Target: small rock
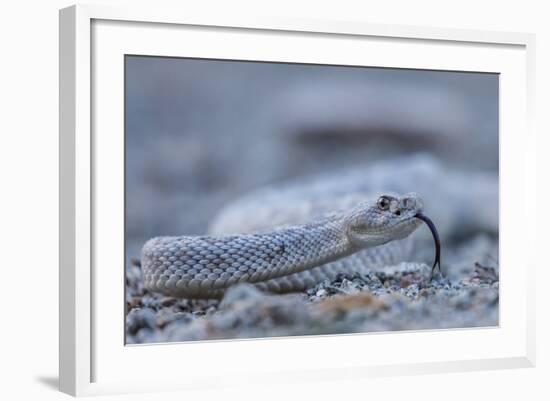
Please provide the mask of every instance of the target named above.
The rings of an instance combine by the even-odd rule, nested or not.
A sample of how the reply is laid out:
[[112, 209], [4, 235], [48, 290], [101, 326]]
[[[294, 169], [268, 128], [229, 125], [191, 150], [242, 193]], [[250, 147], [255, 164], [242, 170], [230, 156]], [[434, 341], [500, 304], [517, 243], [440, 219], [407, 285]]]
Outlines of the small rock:
[[156, 319], [156, 323], [159, 328], [162, 328], [166, 326], [175, 322], [187, 323], [193, 320], [192, 314], [181, 312], [174, 312], [169, 309], [163, 309], [157, 314]]
[[326, 297], [328, 294], [327, 290], [323, 288], [319, 289], [315, 294], [315, 296], [320, 297]]
[[408, 287], [413, 283], [412, 279], [410, 275], [405, 275], [407, 276], [402, 277], [399, 284], [400, 288], [404, 288]]
[[169, 306], [173, 306], [177, 301], [177, 299], [172, 297], [166, 297], [161, 300], [161, 305], [165, 307]]
[[356, 294], [335, 296], [318, 304], [318, 308], [323, 312], [328, 313], [343, 313], [360, 308], [367, 308], [377, 310], [387, 309], [387, 305], [381, 300], [369, 293], [364, 292]]
[[156, 326], [156, 317], [155, 313], [152, 309], [148, 308], [137, 308], [131, 310], [128, 314], [126, 320], [127, 328], [128, 332], [132, 334], [136, 334], [140, 329], [145, 328], [154, 329]]
[[229, 288], [226, 292], [220, 304], [220, 309], [226, 309], [231, 308], [235, 304], [244, 301], [257, 300], [266, 296], [259, 290], [250, 284], [239, 284]]
[[341, 287], [340, 287], [343, 292], [350, 294], [359, 292], [359, 288], [357, 286], [354, 282], [344, 278], [342, 281]]
[[141, 297], [132, 297], [127, 303], [129, 309], [132, 309], [140, 306], [141, 304]]

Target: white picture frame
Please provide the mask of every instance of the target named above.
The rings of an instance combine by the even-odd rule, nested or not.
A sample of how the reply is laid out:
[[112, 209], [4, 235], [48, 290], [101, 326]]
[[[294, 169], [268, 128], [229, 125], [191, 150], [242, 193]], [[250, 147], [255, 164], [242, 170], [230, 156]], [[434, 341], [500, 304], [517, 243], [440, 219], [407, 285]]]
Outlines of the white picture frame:
[[[530, 124], [534, 97], [534, 36], [530, 34], [382, 25], [353, 22], [258, 18], [237, 20], [221, 16], [190, 14], [153, 8], [113, 8], [106, 6], [78, 5], [60, 11], [60, 390], [73, 395], [84, 395], [203, 388], [248, 384], [251, 377], [257, 385], [296, 380], [319, 380], [409, 374], [535, 366], [534, 279], [535, 259], [528, 236], [522, 238], [522, 232], [534, 232], [535, 207], [523, 207], [523, 193], [535, 193], [535, 136]], [[501, 301], [501, 320], [499, 328], [416, 332], [210, 342], [126, 347], [123, 340], [123, 307], [116, 307], [117, 292], [122, 297], [123, 285], [119, 275], [123, 259], [120, 247], [124, 189], [120, 168], [123, 158], [121, 85], [124, 53], [243, 59], [326, 62], [338, 58], [339, 63], [391, 67], [495, 72], [501, 74], [500, 125]], [[391, 342], [395, 346], [397, 356], [375, 352]], [[158, 366], [160, 360], [163, 367], [142, 375], [138, 366]], [[352, 53], [353, 46], [370, 46], [368, 55]], [[194, 361], [194, 369], [181, 365], [182, 357]], [[314, 53], [316, 45], [322, 44], [332, 52]], [[320, 348], [346, 351], [317, 355]], [[312, 53], [303, 54], [304, 45], [311, 48]], [[219, 358], [213, 368], [211, 358]], [[181, 44], [200, 43], [200, 47]], [[181, 40], [193, 36], [194, 41]], [[290, 364], [289, 353], [295, 357]]]

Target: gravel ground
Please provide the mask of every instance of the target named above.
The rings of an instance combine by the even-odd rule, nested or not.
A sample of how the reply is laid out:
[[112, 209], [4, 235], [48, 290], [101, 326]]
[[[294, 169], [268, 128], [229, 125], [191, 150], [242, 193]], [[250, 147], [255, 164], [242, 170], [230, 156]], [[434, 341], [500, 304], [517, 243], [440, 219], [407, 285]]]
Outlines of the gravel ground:
[[264, 294], [250, 285], [240, 285], [230, 288], [222, 300], [188, 300], [171, 298], [149, 292], [142, 287], [140, 269], [136, 266], [127, 266], [127, 344], [183, 341], [346, 333], [498, 326], [499, 282], [498, 261], [498, 240], [482, 234], [474, 238], [446, 248], [443, 276], [437, 273], [430, 282], [430, 267], [423, 263], [404, 263], [375, 270], [366, 275], [341, 275], [333, 281], [325, 281], [303, 293], [280, 295]]

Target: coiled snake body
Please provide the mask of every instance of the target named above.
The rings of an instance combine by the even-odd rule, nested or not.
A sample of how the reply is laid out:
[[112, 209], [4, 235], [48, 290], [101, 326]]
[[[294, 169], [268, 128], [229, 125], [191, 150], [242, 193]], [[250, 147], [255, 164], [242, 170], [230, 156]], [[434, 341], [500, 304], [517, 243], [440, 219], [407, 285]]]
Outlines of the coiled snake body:
[[[498, 217], [483, 220], [479, 216], [486, 216], [485, 209], [473, 206], [466, 216], [456, 212], [481, 202], [481, 207], [499, 191], [495, 179], [482, 174], [469, 174], [466, 179], [454, 175], [450, 187], [443, 182], [434, 187], [434, 180], [443, 174], [441, 167], [432, 160], [416, 159], [405, 161], [399, 180], [395, 179], [395, 169], [387, 169], [385, 164], [371, 170], [371, 175], [362, 172], [330, 179], [324, 177], [320, 182], [332, 182], [329, 186], [317, 186], [315, 179], [304, 185], [277, 188], [257, 193], [229, 207], [215, 221], [209, 236], [156, 237], [146, 242], [142, 249], [141, 262], [144, 285], [150, 290], [172, 296], [190, 298], [219, 298], [230, 285], [247, 282], [269, 292], [284, 292], [304, 290], [325, 279], [334, 279], [339, 272], [364, 273], [373, 266], [395, 264], [408, 258], [413, 245], [410, 235], [424, 220], [422, 200], [414, 193], [401, 196], [381, 195], [377, 182], [383, 182], [393, 195], [396, 191], [417, 187], [431, 194], [429, 213], [443, 230], [443, 238], [456, 233], [457, 220], [462, 230], [481, 226], [489, 232], [498, 226]], [[461, 179], [471, 187], [478, 185], [477, 198], [471, 199], [454, 192]], [[449, 173], [445, 173], [444, 178], [449, 178]]]

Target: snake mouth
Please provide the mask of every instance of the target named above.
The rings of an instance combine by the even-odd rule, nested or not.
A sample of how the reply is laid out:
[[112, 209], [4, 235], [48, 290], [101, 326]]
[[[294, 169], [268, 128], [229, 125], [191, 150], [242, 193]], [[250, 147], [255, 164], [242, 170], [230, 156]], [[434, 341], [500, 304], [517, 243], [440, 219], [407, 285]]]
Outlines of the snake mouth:
[[414, 217], [419, 219], [426, 223], [430, 230], [434, 240], [435, 246], [435, 260], [431, 270], [430, 281], [433, 276], [436, 266], [439, 268], [439, 272], [441, 273], [441, 256], [440, 258], [441, 250], [441, 244], [439, 235], [437, 230], [433, 221], [426, 216], [419, 211]]

